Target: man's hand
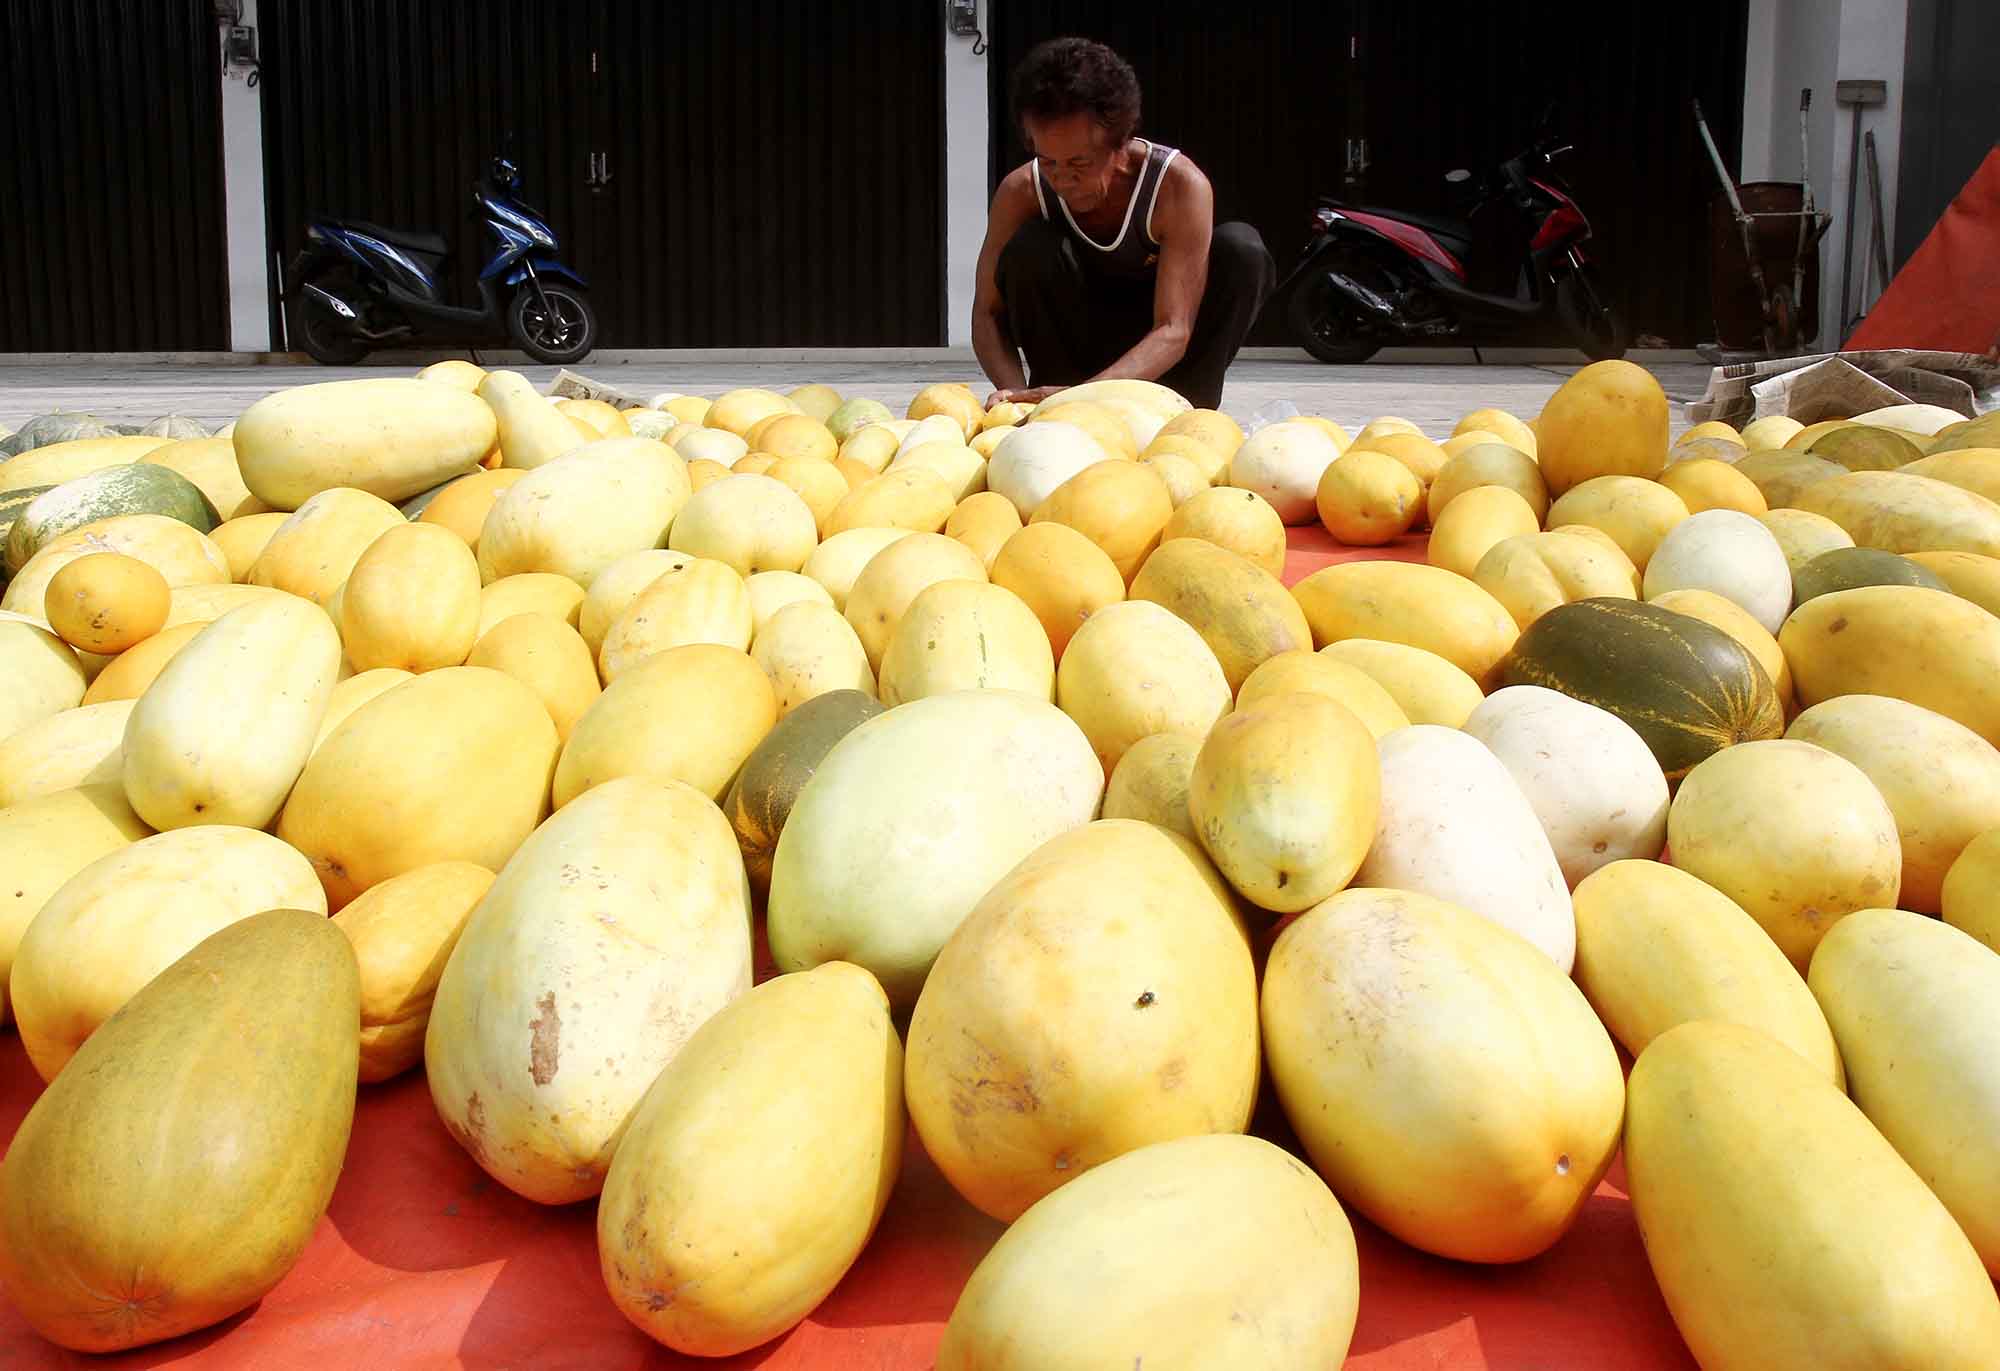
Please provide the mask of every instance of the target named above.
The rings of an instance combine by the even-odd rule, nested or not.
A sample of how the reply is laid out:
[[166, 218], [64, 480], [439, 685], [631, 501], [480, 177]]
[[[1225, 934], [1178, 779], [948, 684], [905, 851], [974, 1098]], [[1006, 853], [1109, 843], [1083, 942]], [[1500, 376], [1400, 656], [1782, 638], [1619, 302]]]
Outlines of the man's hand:
[[996, 390], [987, 399], [985, 408], [989, 410], [1002, 403], [1011, 403], [1038, 404], [1066, 387], [1056, 386], [1044, 386], [1031, 388]]

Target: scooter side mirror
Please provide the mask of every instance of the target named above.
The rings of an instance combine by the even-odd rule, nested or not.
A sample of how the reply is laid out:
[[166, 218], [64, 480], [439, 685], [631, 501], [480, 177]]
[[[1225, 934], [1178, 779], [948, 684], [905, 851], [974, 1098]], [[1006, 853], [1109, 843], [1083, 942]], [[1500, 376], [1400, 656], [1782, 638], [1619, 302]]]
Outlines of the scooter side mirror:
[[1458, 168], [1447, 172], [1444, 179], [1450, 184], [1460, 184], [1471, 180], [1471, 174], [1469, 170], [1462, 168]]

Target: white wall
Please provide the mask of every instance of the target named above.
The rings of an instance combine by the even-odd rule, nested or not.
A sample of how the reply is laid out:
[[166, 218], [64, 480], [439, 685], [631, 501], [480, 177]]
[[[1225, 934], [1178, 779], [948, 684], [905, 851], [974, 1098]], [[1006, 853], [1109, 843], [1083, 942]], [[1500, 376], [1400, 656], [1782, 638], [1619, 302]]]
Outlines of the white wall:
[[[1798, 181], [1800, 174], [1798, 95], [1807, 86], [1814, 92], [1809, 128], [1811, 186], [1818, 207], [1834, 215], [1821, 255], [1821, 348], [1834, 349], [1847, 334], [1839, 313], [1850, 131], [1855, 112], [1836, 103], [1835, 82], [1841, 79], [1880, 79], [1888, 83], [1888, 104], [1862, 111], [1862, 130], [1875, 132], [1883, 185], [1885, 228], [1892, 258], [1907, 0], [1752, 0], [1749, 16], [1742, 151], [1742, 180]], [[1866, 304], [1860, 285], [1870, 218], [1863, 170], [1856, 207], [1855, 269], [1849, 312]], [[1879, 280], [1872, 285], [1869, 299], [1883, 287]]]
[[[270, 289], [268, 271], [260, 92], [248, 85], [246, 70], [225, 69], [220, 76], [231, 351], [264, 352], [272, 348], [269, 321]], [[244, 0], [243, 24], [256, 25], [258, 0]]]
[[[1908, 8], [1907, 0], [1842, 0], [1838, 79], [1881, 79], [1887, 82], [1887, 104], [1859, 110], [1862, 132], [1874, 132], [1882, 195], [1883, 231], [1892, 272], [1896, 258], [1895, 228]], [[1853, 169], [1857, 182], [1850, 311], [1859, 314], [1883, 289], [1887, 282], [1875, 279], [1863, 294], [1866, 262], [1870, 261], [1869, 234], [1872, 219], [1864, 147], [1861, 164]], [[1847, 144], [1856, 110], [1841, 109], [1837, 123], [1838, 155], [1829, 194], [1837, 216], [1844, 215], [1848, 192]], [[1837, 240], [1829, 256], [1835, 268], [1826, 283], [1831, 310], [1838, 310], [1840, 244]], [[1832, 233], [1844, 234], [1844, 220], [1837, 217]]]
[[[947, 341], [951, 346], [968, 346], [976, 262], [983, 240], [988, 207], [988, 67], [990, 52], [974, 56], [975, 39], [951, 35], [947, 28], [943, 57], [945, 77], [945, 197]], [[982, 30], [990, 30], [992, 8], [1002, 0], [983, 0], [980, 17]]]

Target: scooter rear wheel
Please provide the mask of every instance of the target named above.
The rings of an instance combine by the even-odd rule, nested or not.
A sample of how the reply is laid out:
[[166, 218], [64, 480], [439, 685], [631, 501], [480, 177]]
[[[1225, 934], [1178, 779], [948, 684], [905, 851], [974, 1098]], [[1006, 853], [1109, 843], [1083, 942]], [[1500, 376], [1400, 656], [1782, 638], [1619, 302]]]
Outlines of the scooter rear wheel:
[[1305, 278], [1292, 293], [1287, 312], [1287, 320], [1294, 338], [1312, 357], [1324, 364], [1349, 365], [1364, 363], [1380, 349], [1380, 342], [1360, 332], [1324, 272], [1319, 272]]
[[370, 351], [370, 343], [340, 329], [333, 315], [305, 291], [301, 287], [288, 302], [289, 343], [324, 365], [344, 366], [359, 363]]
[[509, 332], [518, 346], [539, 363], [562, 366], [583, 359], [595, 347], [597, 327], [594, 311], [583, 291], [563, 283], [544, 281], [539, 296], [532, 284], [523, 284], [513, 297], [506, 312]]
[[1603, 285], [1592, 267], [1587, 264], [1563, 277], [1558, 287], [1558, 304], [1561, 316], [1574, 344], [1593, 362], [1623, 358], [1628, 346], [1625, 328], [1605, 295]]

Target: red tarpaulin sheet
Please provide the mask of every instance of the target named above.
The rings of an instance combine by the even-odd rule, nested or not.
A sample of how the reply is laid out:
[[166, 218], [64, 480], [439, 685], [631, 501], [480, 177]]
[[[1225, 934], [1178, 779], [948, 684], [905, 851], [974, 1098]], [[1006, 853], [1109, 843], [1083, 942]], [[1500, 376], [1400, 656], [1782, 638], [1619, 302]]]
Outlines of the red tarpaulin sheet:
[[1984, 353], [2000, 344], [2000, 147], [1993, 149], [1917, 250], [1844, 345], [1844, 351], [1908, 348]]
[[[0, 1367], [187, 1368], [203, 1371], [396, 1371], [443, 1367], [631, 1371], [704, 1366], [824, 1371], [922, 1371], [929, 1366], [960, 1288], [1002, 1229], [958, 1198], [911, 1137], [899, 1185], [871, 1246], [825, 1303], [793, 1332], [751, 1353], [718, 1361], [681, 1357], [649, 1341], [614, 1309], [599, 1278], [592, 1203], [549, 1209], [521, 1199], [485, 1176], [438, 1123], [421, 1071], [362, 1090], [346, 1164], [329, 1212], [300, 1262], [258, 1306], [214, 1329], [116, 1357], [82, 1357], [50, 1347], [0, 1301]], [[1360, 1255], [1361, 1313], [1347, 1366], [1355, 1371], [1696, 1371], [1651, 1277], [1624, 1191], [1622, 1166], [1615, 1166], [1569, 1235], [1543, 1258], [1510, 1267], [1469, 1266], [1423, 1255], [1354, 1217]], [[1381, 549], [1345, 549], [1316, 528], [1293, 530], [1287, 582], [1338, 561], [1383, 556], [1422, 561], [1422, 536]], [[0, 1036], [0, 1129], [10, 1139], [41, 1087], [15, 1035]], [[1267, 1093], [1254, 1131], [1296, 1147]]]

